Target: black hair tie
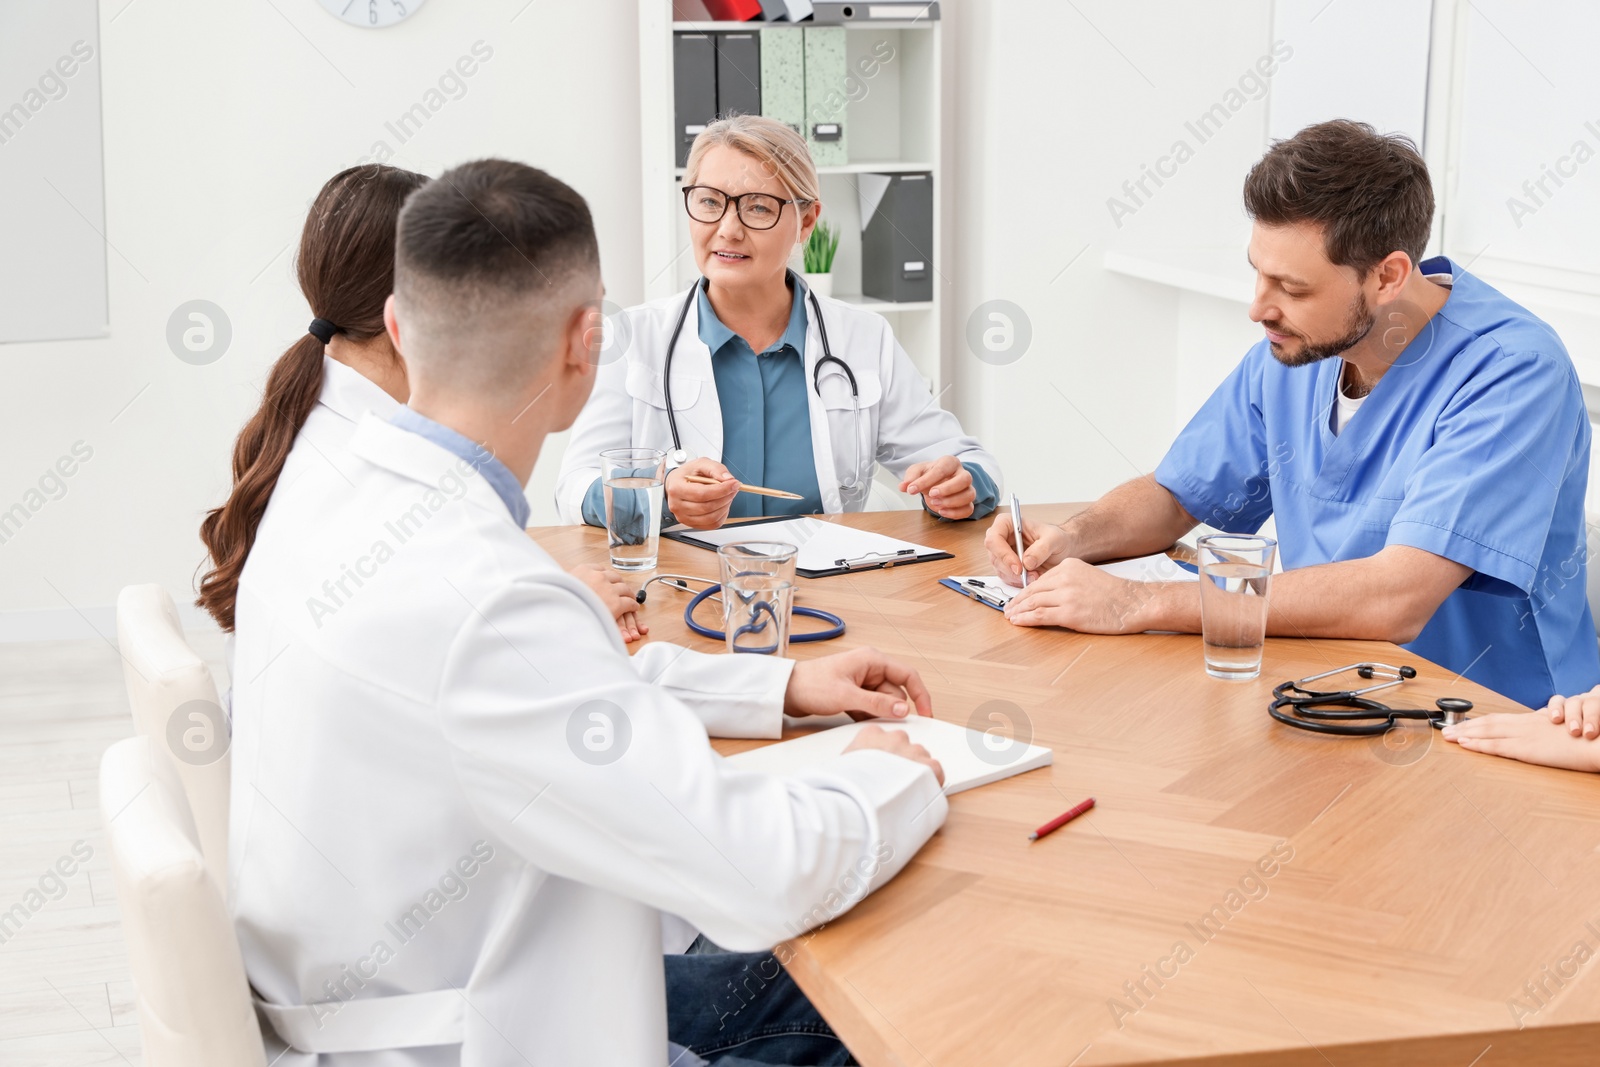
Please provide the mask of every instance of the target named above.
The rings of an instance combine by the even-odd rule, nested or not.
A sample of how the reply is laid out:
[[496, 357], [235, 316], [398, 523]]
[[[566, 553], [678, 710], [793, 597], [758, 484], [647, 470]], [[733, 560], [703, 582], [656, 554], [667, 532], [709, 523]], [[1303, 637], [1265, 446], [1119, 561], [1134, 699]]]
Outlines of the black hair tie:
[[308, 332], [319, 340], [322, 344], [326, 345], [330, 343], [333, 336], [340, 331], [338, 327], [330, 321], [322, 318], [314, 318], [308, 327]]

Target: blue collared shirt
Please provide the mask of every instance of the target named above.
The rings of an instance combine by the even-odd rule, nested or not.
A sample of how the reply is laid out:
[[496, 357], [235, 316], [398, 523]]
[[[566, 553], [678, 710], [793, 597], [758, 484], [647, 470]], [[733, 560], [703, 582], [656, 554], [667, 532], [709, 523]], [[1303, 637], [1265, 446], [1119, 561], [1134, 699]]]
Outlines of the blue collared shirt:
[[[724, 442], [721, 461], [739, 482], [795, 492], [804, 499], [794, 501], [747, 494], [736, 495], [729, 518], [823, 513], [812, 442], [805, 354], [807, 335], [806, 284], [790, 270], [791, 313], [784, 334], [760, 354], [716, 316], [702, 283], [698, 292], [698, 334], [712, 354], [712, 366], [722, 420]], [[972, 519], [980, 519], [994, 511], [999, 496], [995, 482], [980, 464], [962, 464], [971, 475], [976, 496]], [[604, 527], [605, 518], [602, 480], [597, 478], [588, 489], [580, 511], [586, 524]], [[675, 522], [669, 511], [663, 513], [663, 526]]]
[[484, 478], [502, 500], [519, 528], [526, 529], [530, 518], [530, 508], [522, 486], [512, 472], [487, 449], [463, 435], [426, 417], [407, 407], [401, 407], [389, 420], [392, 425], [416, 434], [438, 445], [467, 463]]
[[716, 316], [703, 285], [698, 293], [698, 333], [712, 354], [713, 372], [720, 404], [724, 436], [722, 462], [738, 481], [797, 493], [804, 499], [796, 501], [746, 494], [735, 496], [729, 518], [818, 513], [824, 511], [815, 468], [804, 360], [806, 341], [805, 285], [790, 272], [791, 312], [783, 336], [758, 355], [749, 344]]
[[[797, 501], [739, 493], [730, 508], [729, 518], [821, 513], [824, 509], [816, 476], [804, 366], [807, 325], [804, 284], [790, 272], [791, 311], [784, 335], [760, 354], [715, 315], [702, 283], [698, 295], [698, 335], [710, 351], [724, 434], [722, 462], [740, 482], [787, 490], [803, 497]], [[605, 526], [602, 479], [597, 479], [588, 489], [582, 508], [584, 520], [590, 525]], [[663, 526], [675, 520], [666, 512]]]

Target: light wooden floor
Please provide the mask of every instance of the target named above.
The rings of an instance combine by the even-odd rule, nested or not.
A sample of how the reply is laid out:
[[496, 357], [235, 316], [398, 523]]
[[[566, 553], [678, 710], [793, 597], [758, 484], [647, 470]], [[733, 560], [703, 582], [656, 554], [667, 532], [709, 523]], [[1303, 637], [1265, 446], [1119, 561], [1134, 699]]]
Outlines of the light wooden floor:
[[[61, 899], [47, 900], [0, 948], [0, 1063], [10, 1067], [90, 1067], [140, 1064], [140, 1047], [127, 960], [98, 811], [97, 781], [100, 756], [110, 744], [133, 733], [118, 654], [107, 640], [95, 639], [0, 645], [0, 915], [20, 903], [45, 873], [80, 840], [93, 849], [93, 857], [69, 880]], [[210, 662], [221, 686], [226, 684], [219, 635], [191, 633], [190, 642]]]

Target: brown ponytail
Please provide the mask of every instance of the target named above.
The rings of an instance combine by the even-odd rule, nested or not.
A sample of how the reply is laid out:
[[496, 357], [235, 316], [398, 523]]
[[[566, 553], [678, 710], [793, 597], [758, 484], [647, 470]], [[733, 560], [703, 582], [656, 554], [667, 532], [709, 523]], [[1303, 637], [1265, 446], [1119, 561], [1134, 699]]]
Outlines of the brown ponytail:
[[[370, 165], [347, 169], [330, 179], [315, 198], [304, 227], [297, 257], [298, 282], [314, 316], [335, 323], [339, 332], [361, 342], [383, 333], [383, 306], [392, 290], [396, 224], [406, 197], [428, 181], [424, 176], [389, 166]], [[269, 371], [260, 406], [244, 427], [235, 443], [232, 461], [233, 487], [227, 502], [207, 513], [200, 530], [212, 567], [200, 580], [196, 603], [212, 615], [224, 631], [233, 631], [238, 581], [262, 517], [294, 440], [317, 402], [322, 386], [324, 344], [308, 333], [293, 343]]]

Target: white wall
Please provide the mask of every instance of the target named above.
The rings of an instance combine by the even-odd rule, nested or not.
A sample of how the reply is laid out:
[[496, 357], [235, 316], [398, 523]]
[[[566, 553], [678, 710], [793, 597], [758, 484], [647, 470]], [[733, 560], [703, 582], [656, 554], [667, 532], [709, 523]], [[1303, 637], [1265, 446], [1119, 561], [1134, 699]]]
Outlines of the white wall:
[[[1010, 487], [1026, 501], [1087, 499], [1156, 465], [1178, 428], [1175, 411], [1196, 406], [1215, 381], [1179, 373], [1180, 296], [1177, 290], [1110, 273], [1101, 264], [1107, 249], [1189, 244], [1237, 247], [1241, 261], [1249, 229], [1240, 205], [1241, 179], [1263, 149], [1266, 98], [1248, 99], [1203, 144], [1184, 126], [1226, 95], [1269, 48], [1270, 6], [1263, 0], [1198, 5], [1177, 0], [1150, 0], [1136, 5], [1100, 0], [1064, 5], [1046, 0], [973, 0], [942, 5], [954, 49], [955, 224], [951, 245], [956, 259], [953, 335], [957, 358], [953, 406], [1001, 458]], [[1032, 324], [1032, 346], [1019, 361], [996, 367], [975, 357], [962, 338], [968, 314], [995, 298], [1018, 304]], [[1174, 175], [1133, 200], [1122, 186], [1158, 163], [1181, 138], [1193, 147], [1193, 157], [1163, 166]], [[1214, 360], [1224, 373], [1244, 352], [1239, 333], [1218, 340]], [[1107, 201], [1114, 196], [1133, 210], [1114, 218]], [[1247, 328], [1243, 306], [1235, 306], [1236, 318]]]
[[[23, 499], [49, 467], [81, 440], [92, 455], [0, 550], [0, 638], [88, 635], [77, 609], [110, 633], [110, 607], [123, 584], [156, 580], [183, 600], [202, 556], [198, 520], [226, 493], [231, 440], [256, 403], [266, 369], [311, 318], [293, 279], [292, 256], [307, 206], [325, 178], [389, 143], [394, 163], [432, 174], [470, 158], [497, 154], [543, 166], [584, 193], [597, 217], [606, 283], [614, 300], [625, 305], [640, 298], [637, 16], [632, 0], [555, 3], [521, 0], [434, 0], [396, 28], [371, 32], [342, 25], [311, 0], [216, 4], [213, 0], [102, 0], [100, 11], [111, 329], [105, 340], [1, 345], [0, 512]], [[167, 318], [178, 305], [198, 297], [219, 304], [232, 324], [232, 344], [219, 360], [203, 367], [182, 362], [167, 348]], [[493, 55], [404, 145], [386, 128], [480, 40]], [[553, 440], [529, 490], [546, 519], [562, 442]]]

